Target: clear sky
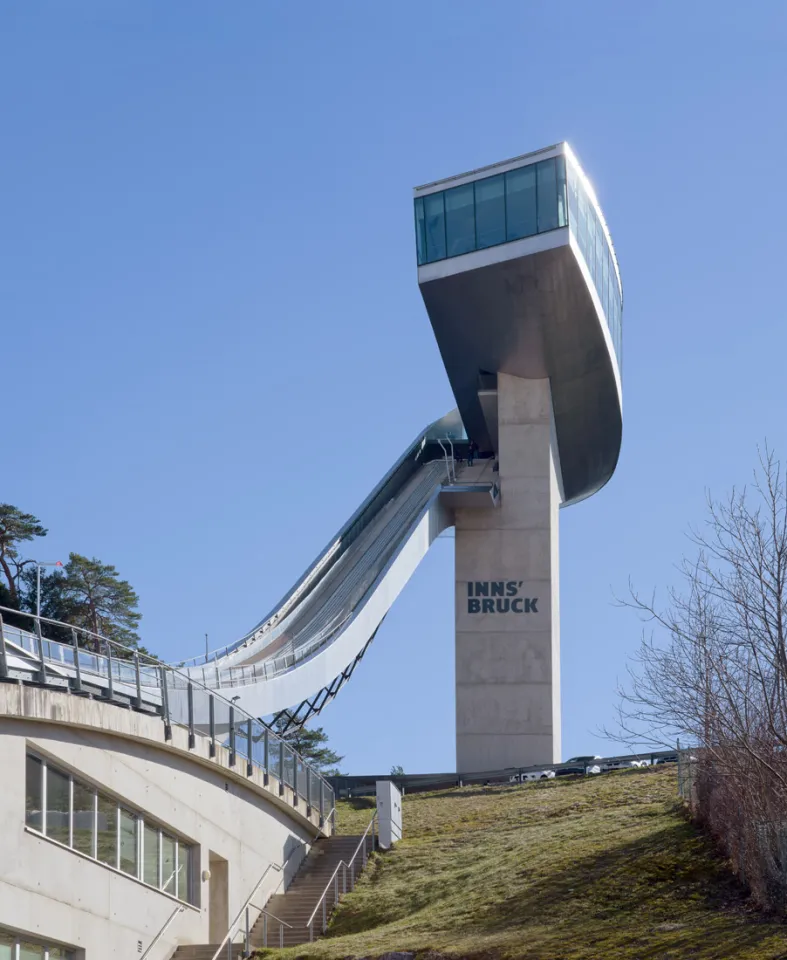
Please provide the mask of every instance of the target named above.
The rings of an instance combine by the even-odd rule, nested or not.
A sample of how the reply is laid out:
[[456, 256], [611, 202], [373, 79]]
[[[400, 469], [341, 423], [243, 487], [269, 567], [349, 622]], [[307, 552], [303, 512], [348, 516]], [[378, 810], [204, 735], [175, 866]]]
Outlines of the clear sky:
[[[612, 718], [616, 686], [642, 626], [612, 600], [629, 582], [663, 590], [686, 547], [685, 528], [702, 518], [705, 488], [720, 493], [750, 477], [758, 443], [766, 438], [787, 457], [785, 283], [787, 7], [783, 2], [442, 2], [208, 2], [204, 0], [5, 0], [0, 7], [0, 293], [4, 437], [1, 498], [36, 514], [52, 531], [34, 550], [42, 560], [64, 558], [71, 549], [115, 564], [140, 592], [145, 645], [173, 661], [237, 638], [269, 611], [423, 426], [455, 405], [416, 284], [411, 187], [567, 139], [595, 185], [618, 251], [624, 286], [624, 442], [618, 471], [602, 493], [560, 515], [564, 753], [616, 751], [595, 733]], [[322, 719], [349, 772], [450, 770], [454, 764], [452, 541], [441, 539], [399, 599], [351, 683]]]

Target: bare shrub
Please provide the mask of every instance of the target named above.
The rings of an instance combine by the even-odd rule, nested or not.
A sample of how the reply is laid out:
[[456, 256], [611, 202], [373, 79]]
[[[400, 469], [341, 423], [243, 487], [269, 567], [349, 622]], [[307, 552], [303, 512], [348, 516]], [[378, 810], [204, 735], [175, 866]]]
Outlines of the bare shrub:
[[782, 910], [787, 908], [787, 564], [787, 485], [781, 463], [767, 449], [760, 459], [751, 487], [733, 491], [724, 502], [708, 497], [708, 516], [702, 528], [689, 535], [697, 554], [680, 565], [681, 586], [670, 591], [664, 608], [633, 590], [626, 603], [652, 624], [630, 666], [628, 683], [620, 689], [618, 737], [631, 742], [665, 745], [680, 738], [689, 748], [684, 760], [693, 766], [691, 801], [695, 815], [718, 837], [738, 872], [762, 906]]

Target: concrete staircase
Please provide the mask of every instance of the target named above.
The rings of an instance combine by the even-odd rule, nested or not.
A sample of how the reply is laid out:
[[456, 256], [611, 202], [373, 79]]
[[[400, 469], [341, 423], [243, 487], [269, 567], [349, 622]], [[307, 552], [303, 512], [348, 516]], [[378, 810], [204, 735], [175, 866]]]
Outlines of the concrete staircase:
[[[337, 865], [342, 861], [349, 862], [360, 842], [360, 836], [334, 836], [316, 841], [286, 892], [271, 897], [265, 908], [268, 914], [289, 925], [284, 927], [283, 943], [285, 947], [309, 941], [309, 932], [306, 925]], [[268, 945], [277, 947], [280, 943], [279, 923], [269, 917], [267, 923]], [[263, 944], [263, 918], [259, 917], [253, 929], [251, 939], [252, 945], [259, 946]], [[315, 939], [322, 935], [322, 911], [315, 920]], [[363, 860], [359, 856], [355, 865], [356, 878], [363, 868]], [[329, 917], [333, 907], [333, 895], [328, 895], [327, 912]], [[343, 871], [339, 870], [339, 894], [343, 893]], [[350, 890], [350, 877], [348, 873], [346, 889]]]
[[[316, 841], [286, 891], [275, 895], [265, 905], [267, 920], [267, 945], [274, 948], [280, 945], [280, 930], [283, 926], [283, 943], [285, 947], [309, 941], [309, 932], [306, 925], [334, 871], [341, 861], [349, 862], [360, 843], [361, 836], [330, 836]], [[181, 945], [173, 955], [172, 960], [211, 960], [219, 944]], [[261, 914], [250, 933], [251, 948], [263, 947], [264, 943], [264, 922]], [[314, 923], [314, 940], [322, 936], [322, 912], [320, 909]], [[239, 942], [233, 945], [232, 960], [243, 958], [243, 945]], [[355, 879], [363, 869], [364, 859], [360, 854], [355, 863]], [[331, 914], [334, 904], [333, 894], [329, 894], [327, 901], [327, 916]], [[339, 869], [339, 896], [344, 892], [343, 871]], [[372, 836], [367, 836], [367, 855], [372, 849]], [[347, 871], [347, 891], [351, 889], [351, 876]], [[221, 960], [227, 956], [226, 946], [221, 955]]]

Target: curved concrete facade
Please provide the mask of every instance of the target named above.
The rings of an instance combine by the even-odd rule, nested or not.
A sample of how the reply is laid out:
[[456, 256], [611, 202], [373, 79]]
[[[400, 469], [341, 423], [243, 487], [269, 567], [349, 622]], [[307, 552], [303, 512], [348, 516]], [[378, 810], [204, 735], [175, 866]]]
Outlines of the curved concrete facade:
[[187, 732], [174, 728], [170, 742], [162, 743], [160, 720], [115, 706], [37, 687], [0, 683], [0, 763], [4, 780], [0, 798], [0, 865], [0, 927], [27, 935], [31, 939], [73, 948], [77, 957], [124, 960], [142, 954], [180, 903], [174, 897], [26, 827], [26, 755], [31, 752], [82, 783], [89, 784], [186, 841], [192, 849], [193, 904], [185, 904], [148, 959], [167, 960], [178, 944], [217, 942], [269, 864], [288, 863], [283, 874], [272, 870], [257, 902], [263, 902], [292, 875], [319, 831], [314, 817], [295, 807], [288, 787], [280, 797], [277, 780], [265, 785], [262, 775], [231, 768], [229, 752], [220, 746], [212, 759], [202, 738], [190, 749]]

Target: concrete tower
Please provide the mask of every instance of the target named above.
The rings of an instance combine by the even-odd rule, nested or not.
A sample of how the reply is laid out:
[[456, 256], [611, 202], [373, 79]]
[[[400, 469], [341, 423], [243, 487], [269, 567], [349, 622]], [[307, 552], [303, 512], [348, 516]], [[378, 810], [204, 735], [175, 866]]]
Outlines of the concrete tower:
[[463, 773], [560, 760], [560, 650], [558, 509], [595, 493], [610, 478], [618, 459], [622, 429], [620, 363], [622, 288], [611, 240], [594, 193], [567, 144], [415, 189], [419, 284], [468, 436], [481, 453], [477, 465], [459, 471], [460, 484], [496, 473], [499, 495], [494, 504], [452, 508], [456, 534], [456, 686], [457, 770]]

